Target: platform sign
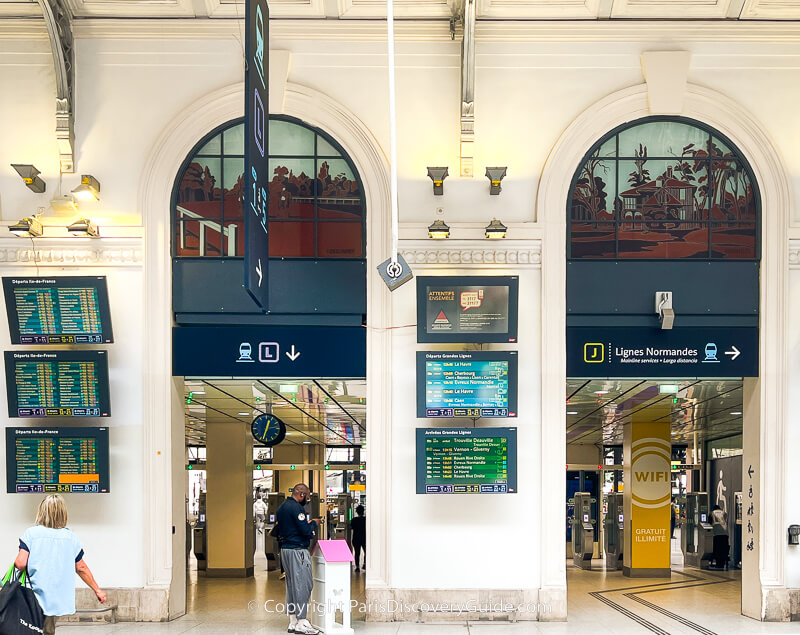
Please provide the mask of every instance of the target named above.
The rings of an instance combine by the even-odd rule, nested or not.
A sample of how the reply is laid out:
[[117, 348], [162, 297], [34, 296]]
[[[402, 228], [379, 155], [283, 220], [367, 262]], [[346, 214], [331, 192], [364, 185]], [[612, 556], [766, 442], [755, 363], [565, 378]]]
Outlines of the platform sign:
[[517, 493], [517, 451], [516, 428], [417, 428], [416, 433], [416, 494], [494, 494]]
[[679, 328], [668, 330], [646, 327], [631, 328], [613, 327], [567, 327], [567, 375], [571, 377], [600, 378], [615, 377], [680, 378], [705, 377], [758, 377], [759, 345], [758, 327], [713, 327]]
[[366, 328], [360, 327], [221, 326], [173, 328], [173, 376], [213, 377], [226, 376], [239, 377], [289, 377], [362, 378], [366, 376]]
[[417, 418], [500, 418], [517, 416], [517, 351], [418, 351], [417, 356]]
[[110, 411], [107, 351], [5, 351], [5, 363], [9, 418], [86, 417], [109, 417]]
[[417, 279], [417, 342], [457, 343], [461, 342], [508, 343], [517, 341], [518, 312], [518, 276], [424, 276]]
[[109, 431], [108, 427], [96, 428], [66, 428], [62, 427], [44, 428], [25, 428], [11, 427], [6, 429], [6, 461], [7, 493], [32, 493], [36, 494], [63, 493], [109, 493]]
[[268, 26], [269, 14], [267, 0], [246, 0], [246, 35], [245, 40], [246, 62], [245, 87], [245, 127], [246, 131], [245, 152], [245, 272], [244, 287], [264, 312], [268, 307], [268, 279], [267, 272], [269, 251], [268, 238], [268, 186], [270, 179], [268, 172]]

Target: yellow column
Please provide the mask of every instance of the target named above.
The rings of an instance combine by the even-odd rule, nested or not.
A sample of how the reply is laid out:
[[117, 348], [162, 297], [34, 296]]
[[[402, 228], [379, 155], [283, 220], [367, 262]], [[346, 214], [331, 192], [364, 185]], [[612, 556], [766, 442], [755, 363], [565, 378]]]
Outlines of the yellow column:
[[207, 511], [208, 562], [206, 574], [210, 577], [248, 577], [254, 574], [255, 537], [252, 511], [253, 495], [253, 440], [248, 426], [226, 423], [208, 423], [206, 431], [207, 445]]
[[652, 408], [647, 409], [649, 420], [642, 421], [634, 415], [632, 421], [625, 425], [623, 454], [624, 464], [624, 508], [625, 520], [623, 566], [623, 574], [630, 577], [670, 577], [671, 452], [670, 421], [668, 416], [663, 421], [651, 421], [669, 414], [669, 407], [654, 413]]

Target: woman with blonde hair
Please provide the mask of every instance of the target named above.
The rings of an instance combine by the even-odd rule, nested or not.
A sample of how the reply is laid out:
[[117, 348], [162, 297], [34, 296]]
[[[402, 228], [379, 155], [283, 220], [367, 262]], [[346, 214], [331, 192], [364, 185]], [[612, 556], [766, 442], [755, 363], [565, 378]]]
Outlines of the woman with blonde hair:
[[75, 613], [75, 572], [91, 588], [100, 602], [105, 603], [106, 595], [98, 586], [83, 557], [84, 553], [79, 538], [67, 528], [67, 511], [64, 499], [59, 495], [48, 495], [40, 502], [36, 518], [36, 524], [25, 531], [19, 541], [19, 552], [14, 564], [18, 570], [26, 570], [35, 594], [46, 617], [42, 635], [52, 635], [55, 631], [55, 617]]

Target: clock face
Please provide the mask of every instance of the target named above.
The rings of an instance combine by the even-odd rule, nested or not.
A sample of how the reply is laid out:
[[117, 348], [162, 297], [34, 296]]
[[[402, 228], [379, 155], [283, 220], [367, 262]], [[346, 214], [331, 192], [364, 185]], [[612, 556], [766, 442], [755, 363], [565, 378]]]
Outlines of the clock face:
[[273, 415], [269, 414], [262, 414], [255, 418], [251, 425], [251, 432], [255, 440], [269, 447], [279, 444], [285, 438], [286, 432], [286, 426], [282, 421]]

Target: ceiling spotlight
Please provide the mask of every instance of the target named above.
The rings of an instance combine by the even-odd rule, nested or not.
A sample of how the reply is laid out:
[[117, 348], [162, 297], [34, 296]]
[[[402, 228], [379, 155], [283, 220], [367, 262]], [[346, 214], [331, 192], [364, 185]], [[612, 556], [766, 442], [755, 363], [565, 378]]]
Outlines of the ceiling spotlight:
[[427, 176], [433, 181], [433, 191], [434, 195], [443, 195], [443, 181], [448, 175], [448, 167], [427, 167]]
[[507, 171], [507, 167], [501, 166], [503, 167], [487, 167], [485, 175], [491, 181], [490, 191], [490, 195], [499, 195], [501, 188], [501, 182], [506, 175]]
[[20, 237], [28, 237], [33, 238], [41, 236], [43, 232], [42, 224], [37, 217], [25, 217], [9, 227], [9, 231]]
[[73, 196], [80, 200], [99, 200], [100, 183], [93, 175], [81, 175], [81, 183], [74, 189], [72, 191]]
[[488, 239], [502, 239], [506, 237], [507, 227], [500, 221], [494, 218], [490, 223], [485, 229], [485, 237]]
[[83, 218], [85, 219], [78, 219], [66, 227], [71, 236], [80, 237], [92, 237], [94, 238], [99, 236], [99, 229], [91, 220]]
[[436, 219], [428, 228], [429, 239], [447, 239], [450, 235], [450, 228], [442, 219]]
[[39, 177], [40, 171], [34, 166], [30, 164], [11, 164], [30, 190], [36, 193], [43, 193], [46, 188], [46, 183]]

